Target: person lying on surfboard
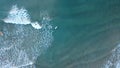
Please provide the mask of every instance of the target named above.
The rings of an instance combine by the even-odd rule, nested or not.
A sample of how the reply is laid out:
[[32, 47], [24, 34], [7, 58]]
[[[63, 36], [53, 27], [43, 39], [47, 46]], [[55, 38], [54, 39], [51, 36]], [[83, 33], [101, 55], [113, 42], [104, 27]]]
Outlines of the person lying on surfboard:
[[3, 32], [0, 31], [0, 36], [3, 36]]

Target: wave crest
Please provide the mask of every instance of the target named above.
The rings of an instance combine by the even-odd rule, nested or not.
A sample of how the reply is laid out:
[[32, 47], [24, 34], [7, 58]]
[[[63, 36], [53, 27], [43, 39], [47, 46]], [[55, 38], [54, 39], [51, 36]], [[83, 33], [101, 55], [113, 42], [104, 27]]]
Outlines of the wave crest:
[[38, 22], [33, 23], [35, 22], [31, 22], [30, 17], [26, 9], [24, 8], [20, 8], [20, 9], [16, 6], [18, 5], [13, 5], [15, 6], [12, 6], [11, 10], [9, 12], [8, 16], [4, 19], [2, 20], [6, 23], [19, 24], [24, 24], [25, 25], [30, 24], [36, 29], [41, 29], [41, 27]]

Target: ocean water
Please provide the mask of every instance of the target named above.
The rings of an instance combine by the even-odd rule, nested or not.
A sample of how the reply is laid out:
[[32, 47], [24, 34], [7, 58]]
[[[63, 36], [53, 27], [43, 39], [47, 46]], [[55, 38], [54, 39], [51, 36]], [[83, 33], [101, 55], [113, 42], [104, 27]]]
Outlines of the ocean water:
[[1, 34], [0, 39], [0, 68], [120, 68], [120, 14], [120, 1], [118, 0], [0, 0], [0, 30], [3, 34], [3, 37]]

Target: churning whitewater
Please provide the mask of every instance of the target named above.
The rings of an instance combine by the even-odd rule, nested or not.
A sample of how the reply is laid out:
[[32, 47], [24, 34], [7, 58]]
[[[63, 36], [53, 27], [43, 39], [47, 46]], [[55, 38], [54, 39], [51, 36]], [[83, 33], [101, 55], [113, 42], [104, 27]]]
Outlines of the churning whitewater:
[[36, 29], [41, 29], [41, 27], [37, 21], [35, 22], [31, 22], [29, 14], [28, 14], [26, 9], [22, 8], [20, 9], [16, 6], [18, 5], [13, 5], [10, 11], [8, 16], [6, 16], [8, 17], [2, 20], [7, 23], [18, 24], [25, 24], [23, 25], [31, 24], [33, 28], [34, 27]]
[[[39, 57], [41, 53], [45, 53], [43, 52], [51, 45], [53, 38], [52, 33], [53, 31], [51, 27], [50, 29], [49, 26], [53, 27], [52, 26], [51, 24], [50, 26], [50, 21], [48, 19], [48, 14], [46, 15], [47, 14], [42, 14], [42, 19], [41, 24], [40, 26], [38, 22], [31, 22], [30, 17], [27, 13], [27, 10], [23, 8], [19, 9], [16, 5], [13, 5], [12, 8], [8, 14], [7, 18], [3, 19], [4, 23], [5, 21], [5, 26], [3, 28], [3, 34], [4, 34], [0, 39], [0, 43], [1, 41], [0, 46], [1, 44], [0, 49], [0, 68], [36, 68], [34, 64], [37, 59], [38, 55]], [[30, 28], [32, 27], [26, 24], [30, 24], [36, 29]], [[38, 29], [40, 30], [35, 30]], [[42, 25], [42, 29], [41, 27]]]
[[103, 68], [120, 68], [120, 44], [112, 50], [111, 53], [110, 57], [107, 59], [105, 63]]

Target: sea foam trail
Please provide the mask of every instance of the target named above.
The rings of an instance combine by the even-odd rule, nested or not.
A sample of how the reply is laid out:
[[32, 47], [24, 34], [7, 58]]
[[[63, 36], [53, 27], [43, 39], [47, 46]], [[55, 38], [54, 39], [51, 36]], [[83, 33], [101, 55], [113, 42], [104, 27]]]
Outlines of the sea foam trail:
[[112, 50], [111, 55], [107, 60], [103, 68], [120, 68], [120, 43], [117, 47]]
[[[43, 13], [43, 17], [42, 15], [41, 20], [42, 18], [41, 22], [42, 28], [41, 27], [38, 22], [32, 22], [30, 21], [30, 17], [27, 13], [27, 11], [23, 8], [19, 9], [15, 4], [10, 11], [8, 16], [6, 17], [8, 18], [3, 19], [4, 22], [14, 24], [12, 25], [7, 24], [2, 28], [3, 30], [4, 35], [0, 38], [0, 68], [36, 68], [34, 64], [36, 61], [38, 56], [39, 56], [51, 45], [53, 38], [52, 34], [53, 30], [52, 29], [52, 25], [50, 24], [49, 15]], [[33, 27], [37, 29], [41, 28], [40, 30], [34, 30], [33, 28], [29, 27], [25, 27], [23, 26], [28, 24], [31, 24]], [[13, 25], [15, 24], [23, 24], [21, 25]]]
[[18, 5], [13, 5], [15, 6], [12, 6], [11, 10], [9, 12], [8, 16], [4, 19], [2, 20], [7, 23], [18, 24], [23, 24], [24, 25], [31, 24], [33, 28], [34, 27], [36, 29], [41, 29], [41, 27], [38, 22], [31, 22], [29, 14], [28, 14], [26, 9], [22, 8], [20, 9], [16, 6]]

